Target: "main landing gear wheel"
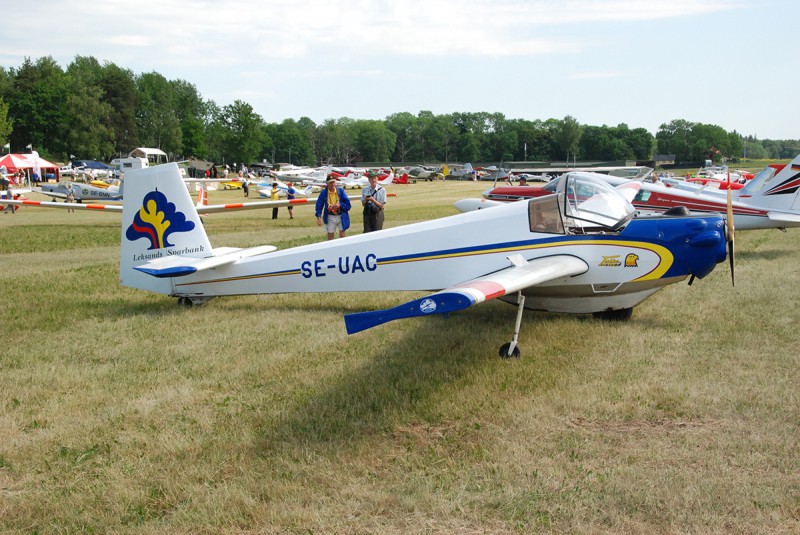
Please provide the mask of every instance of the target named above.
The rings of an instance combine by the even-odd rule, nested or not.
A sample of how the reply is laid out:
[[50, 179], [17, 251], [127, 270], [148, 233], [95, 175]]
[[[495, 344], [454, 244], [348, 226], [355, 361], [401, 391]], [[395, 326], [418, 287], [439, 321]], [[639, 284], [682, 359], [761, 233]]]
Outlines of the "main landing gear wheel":
[[509, 353], [509, 350], [513, 344], [509, 342], [504, 344], [500, 347], [499, 354], [500, 358], [506, 359], [511, 358], [520, 358], [520, 352], [519, 348], [515, 343], [513, 348]]
[[182, 307], [189, 308], [193, 307], [193, 301], [188, 297], [183, 296], [178, 298], [178, 305]]
[[520, 331], [522, 316], [524, 308], [525, 297], [520, 290], [517, 294], [517, 300], [518, 308], [512, 341], [501, 346], [499, 352], [499, 356], [504, 359], [511, 358], [520, 358], [520, 351], [517, 345], [519, 332]]
[[613, 310], [609, 310], [598, 312], [593, 313], [593, 317], [603, 320], [608, 321], [626, 321], [630, 319], [632, 315], [633, 309], [631, 308], [623, 308], [625, 309]]

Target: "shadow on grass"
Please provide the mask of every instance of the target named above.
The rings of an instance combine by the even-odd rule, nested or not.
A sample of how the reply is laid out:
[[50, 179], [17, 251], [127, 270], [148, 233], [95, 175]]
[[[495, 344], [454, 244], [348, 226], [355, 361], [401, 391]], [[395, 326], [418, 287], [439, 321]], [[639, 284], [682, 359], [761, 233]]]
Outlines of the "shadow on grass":
[[[372, 436], [394, 432], [397, 426], [418, 422], [439, 422], [443, 413], [452, 414], [469, 408], [453, 406], [447, 396], [460, 396], [463, 390], [475, 390], [475, 404], [502, 403], [501, 398], [482, 399], [496, 392], [486, 382], [508, 374], [516, 376], [524, 370], [526, 389], [536, 392], [553, 387], [551, 364], [525, 363], [518, 359], [501, 360], [497, 352], [500, 345], [511, 339], [516, 311], [514, 307], [499, 303], [493, 304], [444, 317], [439, 316], [417, 321], [415, 325], [394, 345], [372, 343], [372, 337], [383, 336], [377, 332], [347, 339], [355, 342], [342, 346], [341, 351], [369, 355], [365, 364], [347, 371], [327, 383], [314, 385], [296, 402], [263, 423], [262, 438], [253, 445], [260, 455], [348, 445]], [[550, 316], [529, 312], [523, 322], [533, 322]], [[504, 366], [514, 366], [516, 370], [510, 370]]]

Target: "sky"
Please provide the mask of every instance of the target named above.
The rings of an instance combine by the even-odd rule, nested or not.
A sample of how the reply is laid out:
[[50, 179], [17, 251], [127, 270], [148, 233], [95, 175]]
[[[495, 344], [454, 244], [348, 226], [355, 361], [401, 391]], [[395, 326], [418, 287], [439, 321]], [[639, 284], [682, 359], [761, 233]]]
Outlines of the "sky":
[[154, 72], [195, 85], [202, 98], [223, 107], [237, 100], [246, 102], [268, 123], [308, 117], [318, 124], [329, 118], [384, 119], [393, 113], [429, 111], [437, 115], [459, 112], [503, 113], [507, 119], [544, 120], [572, 116], [582, 124], [644, 128], [655, 134], [661, 125], [677, 119], [713, 125], [760, 139], [800, 139], [800, 69], [792, 67], [790, 53], [800, 51], [800, 2], [793, 0], [141, 0], [38, 0], [34, 2], [3, 2], [4, 23], [0, 67], [17, 68], [28, 58], [50, 56], [65, 69], [78, 56], [91, 56], [137, 73]]

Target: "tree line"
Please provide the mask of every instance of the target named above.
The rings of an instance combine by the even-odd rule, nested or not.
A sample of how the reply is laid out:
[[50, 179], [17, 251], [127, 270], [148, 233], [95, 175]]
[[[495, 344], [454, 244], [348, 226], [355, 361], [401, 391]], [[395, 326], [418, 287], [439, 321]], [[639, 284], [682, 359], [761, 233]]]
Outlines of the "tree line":
[[655, 136], [643, 128], [630, 128], [627, 124], [594, 126], [581, 124], [573, 117], [543, 120], [511, 119], [500, 113], [464, 112], [436, 115], [429, 111], [395, 113], [381, 120], [327, 119], [318, 124], [307, 117], [268, 124], [248, 103], [238, 100], [224, 107], [202, 97], [193, 83], [178, 79], [170, 80], [156, 72], [138, 74], [109, 62], [101, 63], [93, 57], [77, 56], [64, 70], [49, 56], [32, 61], [29, 57], [17, 68], [0, 67], [0, 138], [17, 153], [30, 144], [42, 155], [54, 160], [83, 159], [110, 160], [140, 146], [161, 148], [175, 159], [196, 157], [220, 163], [287, 162], [304, 165], [351, 164], [358, 162], [474, 162], [610, 160], [651, 160], [656, 153], [674, 155], [677, 162], [719, 161], [738, 158], [794, 158], [800, 145], [797, 140], [757, 140], [717, 126], [678, 119], [661, 125]]

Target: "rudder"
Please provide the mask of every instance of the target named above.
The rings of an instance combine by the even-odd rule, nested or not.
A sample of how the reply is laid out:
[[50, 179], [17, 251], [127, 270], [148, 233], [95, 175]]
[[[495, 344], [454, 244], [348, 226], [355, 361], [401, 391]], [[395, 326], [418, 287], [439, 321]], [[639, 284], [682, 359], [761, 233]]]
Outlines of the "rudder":
[[173, 283], [171, 279], [159, 279], [138, 271], [133, 268], [152, 260], [175, 255], [203, 258], [212, 255], [212, 248], [190, 195], [175, 163], [170, 163], [151, 167], [127, 171], [121, 229], [120, 284], [126, 286], [167, 294], [173, 294]]

